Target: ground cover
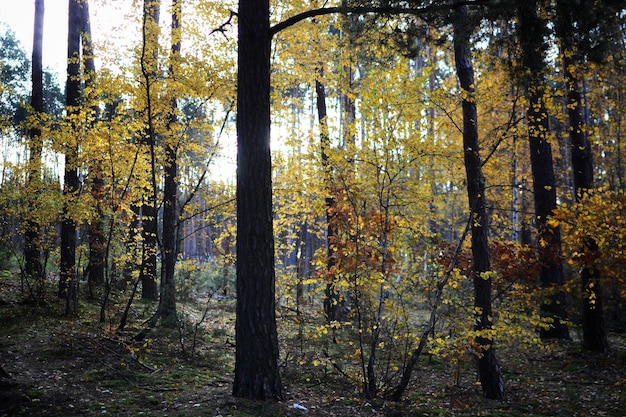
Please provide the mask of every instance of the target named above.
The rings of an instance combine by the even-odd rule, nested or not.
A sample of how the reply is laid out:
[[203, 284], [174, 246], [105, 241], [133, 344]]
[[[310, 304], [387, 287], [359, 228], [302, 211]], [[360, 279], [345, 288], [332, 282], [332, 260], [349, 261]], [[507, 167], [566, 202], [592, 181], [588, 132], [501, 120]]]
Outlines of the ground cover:
[[[257, 403], [234, 398], [230, 395], [234, 352], [234, 299], [230, 297], [199, 298], [178, 306], [187, 325], [178, 329], [154, 329], [142, 342], [132, 340], [155, 307], [153, 303], [134, 303], [131, 324], [124, 332], [118, 332], [112, 323], [98, 324], [99, 304], [81, 303], [78, 316], [69, 318], [62, 315], [63, 308], [52, 299], [42, 306], [21, 302], [16, 284], [4, 281], [0, 295], [0, 364], [5, 374], [0, 377], [0, 416], [77, 416], [82, 415], [143, 416], [464, 416], [623, 416], [626, 408], [626, 351], [625, 338], [611, 334], [612, 350], [611, 355], [600, 355], [583, 352], [575, 341], [545, 349], [519, 351], [513, 347], [503, 347], [499, 350], [509, 397], [506, 402], [485, 400], [481, 396], [471, 358], [452, 365], [437, 357], [424, 356], [404, 400], [397, 403], [381, 400], [365, 401], [357, 389], [331, 368], [315, 366], [300, 355], [295, 335], [283, 333], [288, 326], [283, 326], [281, 361], [286, 400], [278, 402]], [[291, 320], [279, 311], [279, 321]]]

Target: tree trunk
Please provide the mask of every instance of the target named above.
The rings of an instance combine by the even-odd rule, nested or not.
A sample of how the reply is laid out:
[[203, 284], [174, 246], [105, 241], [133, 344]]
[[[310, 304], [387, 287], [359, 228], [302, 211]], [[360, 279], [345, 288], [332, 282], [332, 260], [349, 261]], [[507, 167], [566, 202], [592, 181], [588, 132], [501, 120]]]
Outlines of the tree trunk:
[[[29, 207], [26, 222], [24, 256], [25, 267], [24, 271], [27, 278], [33, 278], [37, 280], [43, 279], [43, 267], [41, 259], [41, 234], [39, 222], [35, 220], [39, 209], [37, 198], [41, 184], [41, 163], [42, 145], [41, 130], [35, 122], [29, 130], [29, 154], [27, 187], [29, 195], [28, 202]], [[44, 0], [35, 0], [34, 34], [32, 60], [32, 85], [31, 104], [34, 116], [44, 112], [43, 94], [42, 42], [43, 34]]]
[[[77, 297], [77, 279], [75, 271], [76, 265], [76, 224], [70, 213], [79, 189], [79, 180], [77, 168], [78, 142], [75, 132], [65, 145], [64, 162], [65, 160], [63, 193], [64, 197], [64, 205], [61, 229], [61, 248], [59, 291], [58, 296], [66, 299], [66, 314], [70, 314], [72, 301]], [[68, 35], [66, 97], [66, 110], [69, 120], [70, 127], [72, 132], [78, 131], [72, 119], [79, 111], [81, 91], [80, 80], [80, 48], [81, 6], [77, 0], [70, 0], [68, 10]]]
[[325, 291], [324, 308], [324, 312], [328, 323], [339, 319], [342, 304], [340, 295], [336, 288], [336, 282], [333, 271], [336, 262], [335, 249], [337, 234], [337, 227], [335, 218], [336, 202], [334, 195], [334, 188], [332, 184], [332, 168], [329, 161], [329, 156], [330, 140], [328, 131], [326, 99], [326, 93], [324, 85], [321, 81], [323, 74], [323, 67], [319, 67], [318, 74], [319, 79], [315, 80], [316, 102], [320, 133], [320, 143], [322, 166], [324, 176], [326, 196], [325, 201], [326, 220], [327, 256], [326, 268], [328, 273]]
[[[575, 196], [577, 202], [584, 204], [584, 195], [593, 189], [594, 172], [591, 145], [588, 134], [590, 129], [588, 125], [588, 108], [585, 93], [585, 81], [576, 69], [584, 60], [580, 46], [576, 45], [576, 30], [573, 25], [577, 21], [576, 14], [571, 4], [561, 1], [557, 1], [558, 22], [556, 26], [557, 34], [560, 40], [561, 53], [563, 57], [563, 71], [566, 78], [570, 144]], [[585, 261], [581, 273], [581, 284], [583, 304], [582, 309], [583, 348], [592, 351], [608, 353], [609, 348], [602, 307], [602, 300], [599, 271], [595, 264], [599, 248], [593, 236], [586, 236], [581, 249]]]
[[155, 149], [156, 145], [156, 135], [154, 123], [155, 114], [153, 99], [156, 99], [155, 87], [157, 75], [158, 45], [158, 26], [160, 11], [160, 0], [144, 0], [143, 19], [143, 44], [141, 58], [141, 67], [146, 97], [146, 112], [147, 122], [146, 141], [149, 148], [150, 159], [151, 185], [147, 190], [147, 197], [142, 208], [143, 238], [144, 236], [141, 273], [142, 293], [142, 299], [156, 300], [158, 296], [157, 276], [158, 224], [156, 167]]
[[239, 0], [238, 49], [237, 133], [238, 137], [237, 174], [237, 261], [236, 350], [233, 396], [261, 400], [283, 398], [282, 385], [278, 369], [278, 346], [275, 309], [275, 279], [270, 140], [270, 63], [271, 41], [269, 30], [269, 0]]
[[[90, 176], [93, 178], [92, 183], [91, 194], [96, 203], [96, 217], [89, 226], [88, 233], [89, 246], [88, 281], [90, 296], [93, 296], [93, 284], [103, 284], [105, 280], [105, 264], [106, 244], [104, 227], [105, 221], [104, 214], [101, 205], [101, 201], [104, 195], [105, 182], [101, 165], [99, 161], [95, 161], [93, 166], [90, 167]], [[85, 72], [85, 90], [94, 88], [95, 77], [96, 73], [90, 19], [89, 5], [88, 0], [83, 0], [82, 5], [81, 34], [81, 38], [83, 49], [83, 57]], [[99, 109], [97, 105], [92, 106], [94, 120], [99, 119]]]
[[[162, 267], [161, 294], [161, 323], [167, 327], [173, 327], [177, 325], [176, 310], [175, 266], [177, 255], [176, 243], [177, 235], [176, 231], [177, 215], [177, 128], [177, 99], [173, 93], [171, 100], [171, 112], [168, 124], [168, 136], [165, 146], [164, 187], [163, 204], [163, 250], [164, 254]], [[180, 21], [182, 9], [180, 0], [172, 0], [172, 36], [170, 74], [173, 83], [177, 64], [180, 55], [181, 45]]]
[[564, 283], [563, 267], [561, 260], [561, 236], [559, 227], [550, 227], [547, 223], [548, 218], [556, 207], [556, 187], [551, 146], [548, 140], [550, 129], [548, 114], [543, 97], [545, 90], [545, 63], [543, 53], [545, 46], [543, 39], [545, 24], [538, 18], [536, 10], [536, 0], [524, 0], [517, 3], [520, 24], [519, 35], [522, 52], [522, 65], [526, 73], [523, 81], [528, 101], [527, 118], [536, 221], [539, 241], [541, 262], [540, 280], [543, 288], [547, 292], [540, 308], [542, 315], [552, 320], [550, 327], [540, 329], [541, 339], [569, 339], [569, 332], [566, 324], [565, 299], [562, 287]]
[[504, 383], [501, 370], [496, 357], [493, 338], [488, 334], [492, 328], [491, 318], [492, 314], [491, 301], [491, 278], [484, 274], [490, 271], [490, 257], [488, 243], [488, 221], [485, 204], [485, 184], [479, 152], [476, 100], [474, 74], [471, 60], [470, 37], [472, 29], [468, 21], [467, 6], [460, 6], [454, 13], [454, 48], [456, 69], [463, 95], [462, 107], [463, 111], [463, 143], [469, 202], [470, 210], [472, 214], [471, 227], [471, 238], [473, 261], [474, 304], [476, 309], [475, 330], [481, 332], [477, 338], [482, 353], [478, 358], [478, 373], [484, 396], [491, 399], [505, 399]]
[[[584, 203], [583, 196], [593, 188], [593, 163], [591, 149], [591, 144], [588, 137], [587, 114], [586, 100], [584, 96], [584, 80], [578, 79], [570, 59], [564, 58], [564, 71], [567, 77], [568, 91], [568, 111], [570, 126], [571, 156], [576, 200]], [[602, 305], [602, 298], [599, 271], [595, 264], [599, 248], [593, 236], [587, 236], [582, 248], [583, 258], [586, 262], [582, 269], [581, 278], [583, 305], [582, 314], [583, 346], [586, 350], [609, 353], [609, 345], [606, 333]]]

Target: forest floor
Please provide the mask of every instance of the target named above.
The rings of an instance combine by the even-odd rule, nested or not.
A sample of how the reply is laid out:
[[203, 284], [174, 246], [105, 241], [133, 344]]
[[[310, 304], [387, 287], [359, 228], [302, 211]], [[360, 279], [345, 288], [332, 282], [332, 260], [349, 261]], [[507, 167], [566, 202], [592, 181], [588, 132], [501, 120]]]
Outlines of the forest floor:
[[577, 343], [569, 342], [554, 349], [521, 352], [501, 349], [499, 353], [508, 392], [507, 402], [482, 399], [471, 360], [456, 366], [438, 360], [422, 358], [403, 402], [394, 403], [381, 400], [365, 401], [357, 390], [330, 369], [324, 374], [283, 349], [281, 353], [282, 376], [285, 389], [285, 401], [261, 403], [231, 397], [234, 349], [234, 300], [228, 297], [214, 298], [207, 303], [186, 303], [179, 306], [191, 325], [179, 330], [154, 329], [141, 343], [132, 340], [155, 307], [155, 303], [137, 302], [131, 311], [132, 326], [120, 333], [113, 325], [98, 323], [99, 305], [81, 302], [78, 315], [70, 318], [63, 316], [63, 304], [53, 299], [46, 304], [37, 306], [21, 302], [16, 285], [0, 277], [0, 367], [0, 416], [354, 416], [606, 416], [623, 417], [626, 413], [626, 338], [611, 334], [612, 351], [610, 355], [589, 354], [580, 350]]

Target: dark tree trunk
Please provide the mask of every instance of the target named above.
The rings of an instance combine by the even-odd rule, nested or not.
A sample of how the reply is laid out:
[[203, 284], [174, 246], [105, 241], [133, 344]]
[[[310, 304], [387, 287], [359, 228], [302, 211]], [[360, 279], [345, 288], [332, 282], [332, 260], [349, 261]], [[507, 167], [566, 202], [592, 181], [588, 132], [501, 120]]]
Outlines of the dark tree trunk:
[[484, 396], [491, 399], [505, 399], [504, 383], [501, 370], [496, 357], [493, 338], [487, 334], [492, 328], [491, 318], [492, 314], [491, 301], [491, 277], [483, 275], [490, 270], [490, 257], [488, 243], [488, 221], [485, 204], [485, 185], [479, 153], [477, 114], [474, 75], [471, 59], [470, 38], [472, 30], [468, 20], [467, 7], [463, 6], [455, 10], [454, 23], [454, 48], [456, 69], [463, 95], [463, 142], [469, 202], [471, 212], [473, 217], [471, 221], [471, 238], [473, 261], [473, 278], [476, 313], [475, 331], [484, 332], [476, 339], [481, 348], [481, 354], [478, 359], [478, 372]]
[[[170, 118], [168, 124], [168, 136], [165, 147], [164, 185], [163, 206], [163, 235], [162, 240], [164, 253], [161, 278], [161, 323], [167, 327], [173, 327], [177, 324], [176, 313], [175, 276], [175, 266], [177, 254], [176, 244], [177, 236], [176, 230], [177, 216], [177, 133], [176, 129], [177, 121], [177, 99], [173, 94], [171, 100]], [[170, 76], [173, 80], [181, 49], [180, 27], [181, 11], [181, 0], [172, 0], [172, 40], [171, 51]]]
[[337, 236], [337, 227], [335, 218], [336, 202], [334, 195], [334, 188], [332, 185], [332, 167], [330, 166], [329, 157], [330, 140], [328, 132], [326, 98], [325, 88], [321, 80], [323, 76], [323, 68], [320, 68], [318, 72], [319, 79], [315, 81], [316, 101], [320, 132], [320, 142], [322, 165], [324, 176], [326, 196], [325, 201], [327, 228], [326, 232], [327, 244], [327, 263], [326, 267], [328, 273], [325, 291], [324, 308], [324, 312], [328, 323], [339, 319], [342, 304], [340, 295], [336, 288], [336, 281], [334, 278], [333, 270], [336, 263], [335, 248]]
[[[75, 271], [76, 265], [76, 224], [70, 213], [79, 189], [79, 180], [77, 167], [78, 147], [78, 140], [74, 137], [67, 141], [64, 157], [65, 164], [64, 173], [64, 186], [63, 190], [64, 200], [63, 220], [61, 226], [61, 249], [59, 291], [59, 296], [66, 299], [66, 314], [70, 314], [72, 302], [77, 296], [77, 279]], [[81, 91], [80, 80], [80, 51], [81, 7], [78, 0], [70, 0], [68, 10], [68, 35], [66, 97], [66, 108], [67, 114], [70, 119], [70, 124], [74, 129], [74, 124], [71, 120], [79, 111]]]
[[[93, 166], [90, 167], [90, 176], [93, 178], [92, 183], [91, 193], [96, 203], [96, 217], [89, 226], [88, 233], [89, 246], [88, 283], [90, 294], [93, 297], [93, 285], [105, 283], [105, 265], [106, 243], [104, 227], [105, 221], [104, 214], [101, 205], [101, 201], [104, 195], [104, 191], [105, 183], [101, 165], [99, 161], [95, 161]], [[96, 71], [94, 57], [90, 19], [89, 5], [88, 0], [83, 0], [82, 5], [81, 32], [81, 38], [83, 49], [83, 57], [85, 72], [85, 84], [86, 90], [94, 87]], [[93, 105], [92, 110], [95, 121], [99, 118], [99, 109], [97, 105]]]
[[156, 96], [155, 86], [157, 75], [158, 45], [158, 26], [160, 11], [160, 0], [144, 0], [143, 19], [142, 32], [143, 30], [141, 65], [143, 80], [146, 96], [146, 114], [147, 120], [146, 139], [149, 149], [150, 158], [151, 186], [147, 190], [147, 196], [142, 209], [143, 239], [143, 248], [141, 272], [142, 292], [142, 299], [156, 300], [158, 296], [157, 274], [158, 228], [156, 165], [155, 149], [156, 145], [156, 135], [154, 123], [154, 105], [153, 100]]
[[240, 0], [238, 12], [238, 73], [237, 118], [238, 149], [237, 162], [237, 262], [236, 350], [233, 396], [261, 400], [282, 398], [282, 385], [278, 368], [278, 346], [275, 309], [275, 276], [272, 210], [271, 160], [270, 147], [270, 63], [271, 41], [269, 30], [269, 0]]
[[545, 24], [537, 17], [536, 0], [524, 0], [517, 3], [520, 24], [519, 35], [522, 52], [522, 67], [525, 72], [523, 82], [528, 102], [527, 118], [535, 210], [541, 260], [540, 282], [546, 293], [541, 306], [541, 315], [552, 320], [551, 327], [541, 329], [540, 334], [542, 339], [569, 339], [569, 332], [566, 324], [565, 299], [563, 288], [564, 278], [561, 257], [561, 236], [559, 227], [551, 227], [546, 223], [556, 206], [556, 187], [551, 146], [548, 140], [550, 129], [548, 114], [543, 97], [545, 90], [545, 80], [544, 75], [546, 68], [544, 59], [545, 43], [543, 39]]
[[[41, 233], [39, 223], [35, 220], [39, 205], [37, 201], [38, 192], [40, 185], [42, 144], [41, 131], [35, 123], [29, 130], [29, 150], [28, 187], [30, 196], [28, 200], [29, 212], [26, 222], [24, 256], [25, 267], [24, 271], [27, 278], [33, 278], [39, 280], [43, 278], [43, 267], [41, 257]], [[32, 60], [32, 83], [31, 106], [35, 115], [43, 113], [44, 109], [43, 96], [42, 40], [43, 34], [44, 0], [36, 0], [35, 5], [34, 34]]]
[[[560, 39], [561, 52], [563, 56], [563, 70], [566, 78], [567, 92], [567, 105], [569, 121], [569, 132], [571, 147], [571, 157], [576, 201], [584, 203], [584, 197], [586, 193], [593, 189], [594, 174], [591, 144], [588, 135], [589, 130], [587, 101], [585, 95], [585, 82], [581, 75], [576, 73], [577, 66], [583, 61], [581, 47], [575, 44], [576, 35], [574, 25], [580, 12], [571, 7], [579, 7], [563, 1], [557, 1], [558, 18], [556, 27], [557, 35]], [[599, 249], [593, 236], [587, 236], [584, 240], [581, 250], [585, 263], [581, 271], [582, 307], [583, 348], [592, 351], [609, 353], [609, 346], [604, 321], [599, 271], [595, 264]]]
[[[569, 59], [565, 58], [563, 63], [568, 85], [568, 111], [570, 127], [571, 154], [576, 200], [583, 201], [584, 194], [593, 188], [593, 166], [591, 146], [587, 133], [587, 108], [584, 96], [584, 81], [577, 78]], [[609, 353], [609, 344], [607, 339], [603, 314], [602, 299], [599, 271], [595, 264], [599, 248], [593, 236], [588, 236], [583, 244], [582, 251], [585, 262], [581, 274], [581, 281], [583, 304], [582, 314], [583, 346], [586, 350]]]

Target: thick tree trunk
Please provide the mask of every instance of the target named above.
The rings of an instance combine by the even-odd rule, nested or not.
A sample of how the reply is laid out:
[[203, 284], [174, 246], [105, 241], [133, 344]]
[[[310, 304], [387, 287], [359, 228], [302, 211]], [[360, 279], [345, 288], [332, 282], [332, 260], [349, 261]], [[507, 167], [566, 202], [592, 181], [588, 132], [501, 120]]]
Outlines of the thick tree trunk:
[[493, 338], [488, 334], [492, 327], [491, 318], [492, 314], [491, 301], [491, 277], [483, 275], [490, 271], [490, 257], [488, 243], [488, 221], [485, 202], [485, 185], [479, 153], [479, 147], [474, 75], [471, 59], [470, 39], [471, 27], [468, 22], [467, 7], [463, 6], [455, 10], [454, 25], [454, 48], [456, 69], [463, 95], [463, 143], [469, 202], [470, 209], [473, 216], [471, 226], [472, 236], [471, 236], [473, 263], [474, 304], [476, 308], [476, 319], [475, 330], [481, 333], [477, 340], [481, 348], [481, 354], [478, 359], [478, 372], [484, 395], [491, 399], [506, 399], [501, 369], [496, 358]]
[[[177, 255], [176, 243], [177, 235], [176, 231], [177, 223], [177, 148], [176, 144], [177, 140], [177, 98], [173, 95], [171, 99], [171, 112], [168, 124], [168, 136], [165, 147], [164, 185], [163, 206], [163, 250], [164, 254], [162, 267], [161, 294], [161, 307], [160, 312], [162, 324], [167, 327], [173, 327], [177, 324], [176, 309], [175, 267]], [[173, 80], [181, 49], [180, 22], [182, 9], [180, 0], [172, 0], [172, 38], [170, 72], [170, 76]]]
[[543, 97], [545, 89], [545, 63], [543, 53], [545, 46], [543, 39], [545, 24], [538, 18], [536, 10], [536, 0], [524, 0], [517, 3], [520, 23], [519, 35], [522, 52], [522, 65], [526, 73], [523, 81], [528, 101], [527, 118], [536, 221], [539, 241], [541, 261], [540, 282], [546, 293], [540, 309], [543, 316], [549, 318], [552, 322], [549, 328], [542, 328], [540, 334], [543, 339], [569, 339], [569, 332], [566, 324], [565, 299], [563, 288], [564, 278], [561, 257], [561, 236], [559, 227], [551, 227], [546, 223], [556, 206], [556, 186], [551, 146], [548, 140], [550, 131], [548, 114]]
[[[79, 189], [79, 180], [77, 167], [78, 147], [78, 141], [74, 133], [65, 146], [64, 162], [65, 160], [63, 193], [64, 197], [64, 205], [61, 229], [61, 249], [59, 291], [58, 296], [66, 299], [66, 314], [70, 314], [72, 302], [77, 297], [76, 256], [76, 224], [70, 213]], [[81, 6], [77, 0], [70, 0], [68, 10], [68, 33], [66, 99], [66, 109], [69, 119], [78, 114], [79, 110], [81, 93], [80, 78], [80, 48]], [[75, 131], [74, 124], [70, 119], [70, 127]]]
[[[37, 198], [40, 186], [42, 144], [41, 131], [35, 124], [29, 130], [29, 147], [28, 190], [29, 194], [28, 203], [29, 207], [25, 229], [25, 238], [24, 257], [25, 267], [24, 271], [27, 278], [42, 279], [44, 269], [41, 258], [41, 234], [39, 222], [35, 220], [36, 214], [39, 209]], [[32, 84], [31, 105], [35, 115], [43, 113], [44, 109], [43, 100], [43, 83], [42, 50], [44, 7], [44, 0], [36, 0], [35, 5], [34, 34], [32, 60]]]
[[275, 281], [270, 140], [270, 63], [271, 41], [269, 30], [269, 0], [239, 0], [237, 124], [238, 144], [237, 167], [237, 284], [235, 372], [233, 390], [233, 396], [262, 400], [282, 398], [282, 385], [278, 369], [278, 346], [275, 309]]

